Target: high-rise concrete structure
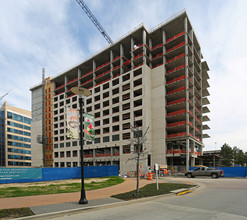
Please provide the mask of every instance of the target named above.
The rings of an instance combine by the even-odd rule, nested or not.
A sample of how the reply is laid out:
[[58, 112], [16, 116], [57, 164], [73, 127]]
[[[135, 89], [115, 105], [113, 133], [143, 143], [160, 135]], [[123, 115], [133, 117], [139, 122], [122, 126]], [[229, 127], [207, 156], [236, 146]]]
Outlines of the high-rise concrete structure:
[[0, 167], [31, 167], [31, 112], [29, 111], [7, 105], [7, 102], [5, 102], [0, 109]]
[[[203, 139], [209, 136], [202, 131], [210, 128], [204, 123], [210, 119], [204, 114], [209, 112], [207, 95], [209, 97], [208, 86], [208, 65], [203, 59], [200, 46], [186, 12], [182, 11], [151, 30], [147, 30], [144, 25], [140, 25], [115, 42], [81, 63], [49, 80], [53, 85], [53, 123], [53, 167], [62, 167], [79, 166], [79, 141], [66, 138], [65, 106], [78, 108], [78, 97], [71, 92], [71, 88], [77, 86], [89, 89], [93, 95], [85, 98], [85, 111], [95, 116], [95, 128], [96, 134], [94, 143], [84, 143], [84, 160], [86, 166], [119, 164], [121, 173], [125, 173], [136, 169], [135, 161], [130, 159], [134, 157], [135, 146], [131, 145], [131, 139], [135, 138], [130, 128], [134, 123], [144, 132], [148, 127], [147, 140], [142, 148], [147, 152], [141, 159], [143, 165], [151, 165], [155, 163], [167, 165], [180, 165], [185, 166], [194, 165], [198, 157], [202, 153]], [[36, 143], [36, 135], [42, 133], [41, 126], [41, 99], [42, 85], [40, 84], [31, 88], [33, 117], [32, 129], [32, 146], [41, 152], [41, 146]]]

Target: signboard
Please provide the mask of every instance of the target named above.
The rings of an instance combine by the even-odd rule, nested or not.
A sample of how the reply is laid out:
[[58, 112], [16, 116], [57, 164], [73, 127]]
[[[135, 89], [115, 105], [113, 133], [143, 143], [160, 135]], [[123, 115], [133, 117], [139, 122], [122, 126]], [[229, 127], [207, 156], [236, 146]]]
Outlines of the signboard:
[[0, 168], [0, 180], [9, 180], [26, 179], [38, 179], [42, 178], [42, 169], [40, 168]]
[[85, 140], [88, 141], [92, 141], [90, 142], [94, 141], [95, 135], [94, 117], [93, 115], [87, 113], [86, 112], [84, 116], [85, 118]]
[[67, 130], [67, 137], [75, 139], [79, 139], [79, 122], [78, 113], [77, 109], [70, 108], [66, 107], [66, 114]]
[[167, 169], [168, 168], [167, 165], [160, 165], [160, 169]]

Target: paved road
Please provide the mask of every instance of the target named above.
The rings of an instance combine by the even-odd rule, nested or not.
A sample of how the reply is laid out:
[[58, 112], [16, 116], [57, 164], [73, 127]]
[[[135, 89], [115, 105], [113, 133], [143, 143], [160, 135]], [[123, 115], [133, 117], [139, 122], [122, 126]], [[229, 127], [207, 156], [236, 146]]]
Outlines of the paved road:
[[[85, 219], [89, 220], [94, 219], [101, 219], [105, 220], [116, 219], [120, 220], [121, 219], [143, 219], [161, 219], [176, 220], [180, 219], [187, 220], [200, 219], [198, 220], [215, 219], [230, 220], [247, 219], [247, 179], [234, 179], [226, 178], [212, 179], [207, 177], [203, 178], [187, 179], [202, 185], [200, 189], [192, 193], [181, 196], [171, 197], [165, 197], [145, 202], [126, 205], [110, 208], [91, 211], [84, 211], [80, 213], [71, 215], [65, 215], [62, 217], [52, 218], [57, 220], [74, 219]], [[188, 180], [183, 178], [177, 178], [173, 180], [181, 180], [183, 181]]]

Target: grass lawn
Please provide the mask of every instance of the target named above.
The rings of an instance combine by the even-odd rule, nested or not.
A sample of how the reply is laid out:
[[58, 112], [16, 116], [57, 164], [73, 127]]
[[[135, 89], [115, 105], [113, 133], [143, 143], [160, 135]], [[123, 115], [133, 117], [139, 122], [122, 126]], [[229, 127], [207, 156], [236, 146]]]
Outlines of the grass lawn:
[[17, 208], [13, 209], [4, 209], [0, 210], [0, 219], [3, 218], [16, 218], [29, 216], [34, 215], [32, 211], [28, 208]]
[[[42, 183], [37, 183], [37, 186], [19, 187], [10, 187], [0, 188], [0, 198], [16, 197], [25, 196], [39, 195], [54, 194], [60, 193], [79, 192], [81, 189], [81, 183], [77, 183], [59, 184], [59, 182], [55, 182], [55, 183], [48, 185], [44, 186], [40, 186], [38, 185]], [[114, 176], [110, 176], [112, 177], [108, 177], [105, 181], [93, 181], [89, 183], [85, 183], [85, 190], [88, 191], [107, 187], [115, 185], [124, 182], [125, 180], [119, 177]], [[0, 210], [0, 219], [3, 218], [15, 218], [29, 216], [34, 215], [32, 211], [28, 208], [17, 208], [13, 209], [4, 209]]]
[[141, 188], [140, 188], [138, 197], [136, 194], [136, 190], [131, 191], [129, 192], [116, 195], [112, 196], [112, 197], [124, 200], [130, 200], [134, 199], [147, 197], [161, 195], [170, 193], [171, 191], [183, 188], [189, 188], [195, 186], [193, 185], [184, 184], [172, 183], [159, 183], [159, 189], [157, 192], [156, 187], [156, 183], [151, 183], [153, 184], [149, 184]]
[[[81, 189], [81, 183], [68, 183], [64, 184], [54, 183], [53, 184], [42, 186], [36, 185], [38, 186], [18, 187], [10, 187], [0, 188], [0, 198], [18, 197], [27, 196], [39, 195], [54, 194], [62, 193], [79, 192]], [[115, 185], [124, 182], [124, 179], [114, 176], [110, 176], [112, 177], [107, 178], [107, 180], [98, 182], [85, 183], [85, 190], [88, 191], [107, 187]]]

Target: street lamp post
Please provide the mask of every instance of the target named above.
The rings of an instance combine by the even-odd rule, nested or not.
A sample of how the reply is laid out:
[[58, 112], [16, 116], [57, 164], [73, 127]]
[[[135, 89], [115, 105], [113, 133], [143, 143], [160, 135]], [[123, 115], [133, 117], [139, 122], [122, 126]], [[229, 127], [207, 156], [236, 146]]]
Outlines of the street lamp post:
[[83, 102], [83, 97], [91, 95], [91, 92], [88, 90], [84, 88], [80, 87], [73, 87], [71, 90], [73, 93], [78, 95], [79, 97], [79, 108], [80, 106], [79, 112], [80, 118], [79, 116], [80, 122], [80, 138], [81, 162], [81, 197], [79, 201], [79, 204], [87, 204], [88, 202], [88, 200], [86, 198], [84, 183], [84, 169], [83, 152], [83, 146], [84, 142], [83, 137], [83, 126], [84, 118], [83, 113], [84, 115]]

